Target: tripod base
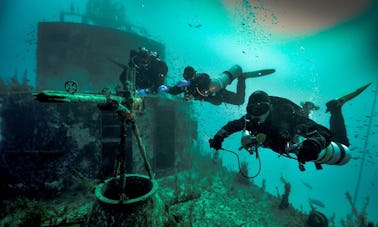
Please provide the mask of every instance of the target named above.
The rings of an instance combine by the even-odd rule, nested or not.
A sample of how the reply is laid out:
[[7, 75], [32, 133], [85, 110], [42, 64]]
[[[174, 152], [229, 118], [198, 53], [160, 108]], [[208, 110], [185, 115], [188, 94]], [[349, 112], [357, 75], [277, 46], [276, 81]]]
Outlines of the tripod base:
[[120, 182], [120, 177], [107, 179], [104, 183], [99, 184], [96, 188], [95, 194], [97, 199], [88, 218], [87, 226], [157, 226], [164, 215], [164, 206], [157, 195], [155, 193], [158, 187], [157, 182], [144, 175], [136, 174], [126, 174], [126, 183], [125, 192], [126, 198], [123, 200], [120, 199], [122, 188]]

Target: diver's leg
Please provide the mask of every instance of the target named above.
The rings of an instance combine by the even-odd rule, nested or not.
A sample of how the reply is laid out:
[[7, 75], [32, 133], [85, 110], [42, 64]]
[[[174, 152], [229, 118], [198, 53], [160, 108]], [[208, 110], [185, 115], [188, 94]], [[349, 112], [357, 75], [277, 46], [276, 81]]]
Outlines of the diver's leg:
[[233, 94], [230, 98], [232, 99], [232, 103], [236, 105], [240, 105], [244, 103], [245, 99], [245, 91], [246, 87], [245, 80], [247, 79], [240, 77], [239, 76], [237, 84], [237, 88], [236, 95], [234, 92]]
[[246, 87], [245, 78], [240, 78], [242, 77], [238, 78], [237, 89], [237, 98], [241, 105], [242, 104], [244, 103], [245, 95], [245, 91]]
[[341, 143], [347, 146], [349, 146], [349, 141], [347, 137], [346, 127], [345, 124], [341, 109], [344, 103], [354, 98], [364, 91], [367, 87], [369, 87], [371, 83], [369, 83], [365, 85], [352, 92], [337, 99], [333, 100], [330, 101], [326, 103], [327, 109], [327, 113], [328, 111], [331, 113], [330, 124], [330, 129], [331, 131], [334, 135], [334, 141], [337, 142]]
[[223, 101], [222, 97], [217, 93], [216, 95], [211, 95], [207, 97], [203, 98], [203, 100], [210, 103], [214, 105], [221, 105]]
[[220, 91], [216, 93], [217, 94], [212, 97], [214, 98], [221, 103], [227, 103], [237, 105], [239, 105], [235, 100], [236, 93], [229, 91], [225, 89], [221, 89]]
[[333, 141], [336, 142], [349, 146], [349, 140], [348, 140], [346, 128], [344, 118], [342, 114], [342, 105], [338, 105], [338, 104], [337, 100], [333, 100], [326, 103], [327, 107], [331, 114], [330, 121], [330, 129], [333, 134]]
[[222, 97], [221, 98], [224, 103], [229, 103], [235, 105], [241, 105], [244, 103], [245, 95], [245, 89], [246, 87], [245, 82], [245, 78], [238, 78], [237, 88], [237, 92], [236, 93], [223, 89], [219, 92], [217, 94], [218, 97]]

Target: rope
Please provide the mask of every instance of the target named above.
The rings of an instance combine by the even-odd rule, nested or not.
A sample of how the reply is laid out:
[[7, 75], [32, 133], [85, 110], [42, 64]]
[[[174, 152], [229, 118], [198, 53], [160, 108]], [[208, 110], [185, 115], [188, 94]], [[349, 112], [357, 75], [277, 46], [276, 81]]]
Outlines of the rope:
[[377, 79], [377, 83], [375, 95], [373, 101], [373, 103], [369, 120], [367, 132], [365, 139], [363, 154], [359, 171], [358, 179], [356, 185], [354, 196], [353, 205], [354, 208], [358, 197], [360, 187], [361, 179], [362, 174], [366, 157], [368, 150], [367, 151], [368, 141], [369, 135], [371, 131], [372, 122], [374, 114], [375, 106], [375, 105], [377, 101], [378, 91], [377, 93], [378, 85], [378, 81]]

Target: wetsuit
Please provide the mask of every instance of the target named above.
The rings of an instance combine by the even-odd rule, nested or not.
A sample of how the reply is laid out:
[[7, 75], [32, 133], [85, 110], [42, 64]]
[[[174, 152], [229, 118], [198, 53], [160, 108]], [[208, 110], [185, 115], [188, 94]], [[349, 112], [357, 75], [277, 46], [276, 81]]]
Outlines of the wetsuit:
[[223, 139], [236, 132], [244, 130], [244, 129], [249, 131], [251, 135], [263, 134], [265, 138], [261, 145], [266, 148], [269, 148], [278, 153], [286, 153], [288, 148], [292, 145], [297, 143], [297, 135], [301, 136], [314, 142], [314, 146], [311, 151], [310, 158], [314, 160], [317, 158], [319, 152], [330, 144], [332, 137], [331, 131], [325, 127], [308, 118], [300, 107], [289, 100], [280, 97], [270, 96], [271, 103], [272, 107], [269, 115], [263, 123], [259, 123], [253, 120], [251, 120], [248, 114], [236, 120], [229, 122], [218, 131], [215, 137], [217, 137], [223, 141]]
[[206, 96], [204, 96], [196, 90], [197, 86], [196, 79], [200, 77], [198, 76], [193, 79], [189, 81], [186, 85], [182, 85], [186, 83], [183, 81], [177, 85], [170, 87], [167, 93], [174, 95], [179, 95], [177, 94], [185, 93], [185, 97], [189, 100], [189, 99], [202, 100], [211, 103], [215, 105], [219, 105], [223, 103], [227, 103], [235, 105], [240, 105], [244, 103], [245, 95], [245, 90], [246, 86], [244, 78], [239, 78], [237, 84], [237, 89], [236, 93], [226, 90], [227, 89], [222, 89], [215, 93], [211, 93]]
[[342, 114], [341, 107], [341, 106], [336, 105], [332, 106], [332, 105], [334, 101], [330, 101], [327, 105], [329, 110], [330, 110], [331, 115], [330, 120], [330, 129], [333, 134], [333, 136], [332, 140], [335, 142], [343, 144], [347, 146], [347, 147], [350, 145], [349, 140], [347, 136], [347, 133], [344, 119]]
[[216, 93], [211, 94], [208, 96], [203, 98], [203, 100], [211, 103], [215, 105], [219, 105], [223, 103], [227, 103], [235, 105], [240, 105], [244, 103], [245, 95], [245, 89], [246, 87], [244, 78], [239, 78], [237, 84], [237, 89], [236, 93], [223, 89], [220, 90]]

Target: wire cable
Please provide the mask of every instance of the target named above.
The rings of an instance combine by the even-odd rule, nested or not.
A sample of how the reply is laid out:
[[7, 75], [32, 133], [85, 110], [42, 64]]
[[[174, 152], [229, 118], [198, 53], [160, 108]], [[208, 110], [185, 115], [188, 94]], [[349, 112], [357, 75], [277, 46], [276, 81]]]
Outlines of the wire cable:
[[363, 154], [361, 161], [358, 177], [355, 189], [354, 197], [353, 202], [353, 206], [354, 208], [358, 197], [360, 186], [362, 173], [365, 165], [366, 156], [368, 151], [367, 149], [368, 143], [369, 134], [371, 133], [371, 129], [373, 117], [374, 116], [375, 106], [377, 101], [378, 91], [378, 81], [377, 79], [377, 83], [375, 95], [373, 101], [372, 109], [371, 110], [371, 114], [369, 120], [366, 137], [365, 136], [365, 141], [364, 145]]

